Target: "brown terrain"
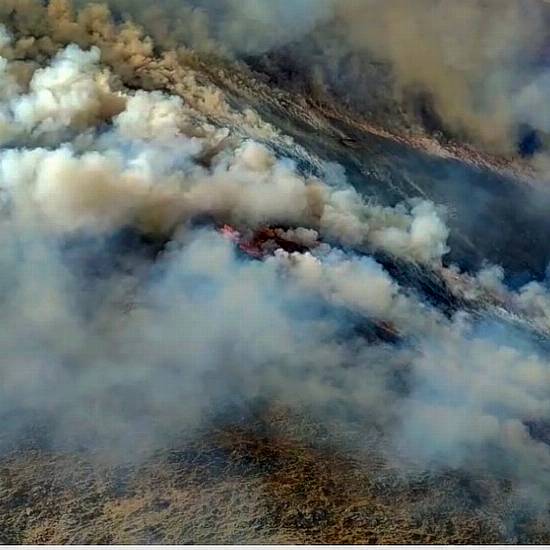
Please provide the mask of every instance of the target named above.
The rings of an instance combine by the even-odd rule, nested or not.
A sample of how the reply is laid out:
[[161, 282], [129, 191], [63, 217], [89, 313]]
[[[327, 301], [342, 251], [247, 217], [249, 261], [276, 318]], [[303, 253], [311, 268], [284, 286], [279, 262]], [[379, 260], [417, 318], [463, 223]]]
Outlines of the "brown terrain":
[[135, 462], [110, 462], [97, 453], [42, 450], [32, 441], [3, 459], [0, 480], [0, 542], [13, 544], [128, 543], [271, 543], [275, 544], [294, 543], [449, 543], [548, 542], [550, 526], [520, 512], [506, 500], [511, 488], [506, 481], [482, 479], [464, 472], [448, 471], [437, 475], [421, 473], [406, 476], [393, 470], [371, 451], [359, 453], [344, 452], [333, 445], [308, 442], [324, 440], [319, 427], [284, 410], [271, 408], [249, 420], [219, 427], [171, 449], [158, 450]]
[[[361, 450], [350, 449], [336, 437], [327, 437], [321, 424], [280, 406], [269, 406], [237, 421], [218, 422], [165, 448], [152, 450], [136, 458], [109, 458], [105, 451], [52, 447], [38, 429], [0, 456], [0, 543], [6, 544], [255, 543], [273, 544], [398, 543], [550, 543], [550, 523], [547, 512], [525, 510], [514, 498], [511, 482], [471, 471], [430, 469], [430, 473], [393, 467], [392, 460], [376, 451], [380, 446], [363, 442]], [[383, 128], [336, 106], [277, 89], [246, 68], [198, 58], [188, 53], [148, 59], [119, 76], [127, 87], [164, 90], [179, 95], [203, 113], [209, 122], [232, 127], [233, 119], [209, 111], [207, 102], [194, 96], [199, 85], [220, 87], [237, 112], [250, 106], [291, 139], [290, 145], [280, 134], [268, 137], [286, 154], [312, 151], [312, 156], [340, 162], [359, 182], [368, 179], [373, 196], [387, 197], [389, 202], [417, 193], [450, 204], [453, 214], [453, 186], [458, 180], [474, 189], [498, 190], [477, 217], [492, 220], [495, 232], [478, 230], [477, 222], [458, 215], [450, 220], [457, 241], [452, 248], [472, 262], [496, 250], [494, 259], [520, 269], [547, 253], [547, 210], [535, 211], [537, 227], [529, 247], [517, 235], [523, 214], [514, 207], [523, 197], [523, 183], [533, 181], [533, 173], [523, 161], [480, 153], [473, 147]], [[289, 244], [268, 228], [244, 250], [251, 256], [266, 239], [286, 249]], [[195, 70], [193, 85], [187, 87], [185, 75]], [[89, 41], [102, 45], [103, 36], [96, 32]], [[255, 137], [254, 128], [241, 131]], [[499, 250], [510, 255], [501, 259]]]

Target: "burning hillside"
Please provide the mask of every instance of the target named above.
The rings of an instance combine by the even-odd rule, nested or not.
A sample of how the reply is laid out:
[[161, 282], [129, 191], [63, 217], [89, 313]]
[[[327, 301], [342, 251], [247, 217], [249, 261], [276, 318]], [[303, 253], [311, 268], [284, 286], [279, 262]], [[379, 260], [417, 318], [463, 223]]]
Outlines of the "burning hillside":
[[[477, 2], [462, 11], [446, 1], [421, 0], [418, 14], [404, 0], [262, 2], [195, 0], [158, 2], [0, 0], [0, 475], [0, 542], [497, 542], [549, 540], [549, 467], [550, 297], [546, 270], [550, 258], [545, 107], [541, 95], [548, 75], [540, 59], [549, 38], [539, 23], [549, 16], [543, 2]], [[364, 38], [358, 20], [373, 32]], [[402, 34], [403, 16], [412, 26]]]

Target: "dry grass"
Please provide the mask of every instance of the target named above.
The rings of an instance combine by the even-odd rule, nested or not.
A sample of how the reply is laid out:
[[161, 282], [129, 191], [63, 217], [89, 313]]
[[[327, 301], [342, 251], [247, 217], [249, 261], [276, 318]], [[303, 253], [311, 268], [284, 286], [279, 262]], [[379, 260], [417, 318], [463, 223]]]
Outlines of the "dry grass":
[[498, 500], [506, 491], [495, 482], [469, 479], [453, 474], [413, 479], [401, 477], [373, 456], [359, 460], [327, 446], [312, 445], [304, 435], [316, 428], [305, 424], [298, 430], [296, 420], [283, 411], [272, 410], [255, 422], [211, 430], [208, 435], [174, 449], [159, 451], [138, 464], [112, 465], [90, 456], [34, 450], [20, 451], [4, 459], [0, 473], [0, 541], [6, 543], [333, 543], [468, 543], [520, 541], [549, 542], [547, 523], [523, 522], [521, 535], [509, 522], [506, 497]]

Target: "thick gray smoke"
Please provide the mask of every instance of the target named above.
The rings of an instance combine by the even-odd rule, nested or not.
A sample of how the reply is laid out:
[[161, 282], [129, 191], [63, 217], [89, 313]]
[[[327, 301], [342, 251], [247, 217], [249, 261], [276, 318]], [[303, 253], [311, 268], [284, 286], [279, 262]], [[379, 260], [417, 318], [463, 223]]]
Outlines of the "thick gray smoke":
[[460, 138], [470, 140], [488, 149], [502, 153], [514, 153], [524, 125], [548, 133], [545, 85], [548, 80], [548, 22], [550, 7], [544, 0], [487, 0], [458, 2], [451, 0], [284, 0], [277, 1], [165, 0], [153, 4], [138, 0], [109, 0], [109, 5], [122, 14], [131, 14], [162, 44], [171, 48], [186, 45], [193, 48], [239, 56], [268, 54], [291, 44], [301, 68], [317, 86], [327, 87], [360, 107], [371, 105], [370, 97], [377, 93], [372, 82], [372, 67], [381, 63], [387, 65], [391, 73], [391, 86], [397, 103], [407, 107], [417, 97], [427, 98], [444, 128]]
[[[515, 292], [505, 288], [503, 270], [490, 266], [474, 277], [443, 267], [442, 259], [449, 250], [445, 209], [420, 198], [390, 207], [366, 201], [342, 176], [324, 178], [303, 174], [292, 160], [277, 155], [275, 146], [286, 138], [254, 112], [233, 109], [221, 90], [200, 84], [191, 72], [181, 76], [170, 60], [152, 61], [153, 44], [131, 25], [115, 26], [104, 7], [92, 6], [75, 16], [66, 2], [56, 0], [47, 8], [31, 1], [2, 4], [7, 25], [0, 27], [0, 185], [1, 196], [0, 301], [0, 414], [20, 431], [32, 415], [51, 419], [54, 441], [76, 439], [125, 450], [165, 443], [173, 434], [195, 428], [206, 415], [230, 403], [266, 398], [318, 411], [320, 422], [333, 404], [384, 427], [388, 448], [422, 463], [500, 469], [523, 485], [542, 484], [550, 464], [548, 445], [531, 437], [527, 423], [550, 419], [547, 395], [550, 367], [545, 351], [507, 321], [514, 317], [541, 333], [550, 330], [550, 298], [543, 283], [532, 283]], [[387, 255], [411, 269], [443, 276], [464, 300], [488, 302], [486, 317], [465, 308], [447, 316], [416, 292], [397, 282], [372, 255]], [[252, 3], [250, 13], [267, 25], [275, 19], [286, 28], [260, 47], [270, 48], [303, 33], [333, 14], [352, 20], [352, 4], [314, 3], [319, 12], [312, 16], [299, 1], [289, 13], [284, 4]], [[297, 249], [289, 251], [274, 245], [274, 252], [254, 261], [233, 241], [267, 227], [275, 227]], [[179, 95], [148, 90], [161, 76], [175, 80]], [[361, 329], [370, 324], [392, 333], [392, 338], [371, 343]], [[449, 22], [435, 12], [430, 24], [439, 34]], [[382, 9], [377, 2], [354, 5], [358, 11]], [[230, 12], [244, 5], [235, 1], [224, 8]], [[162, 241], [162, 251], [143, 252]], [[423, 61], [435, 70], [441, 59]], [[396, 10], [410, 4], [394, 2]]]

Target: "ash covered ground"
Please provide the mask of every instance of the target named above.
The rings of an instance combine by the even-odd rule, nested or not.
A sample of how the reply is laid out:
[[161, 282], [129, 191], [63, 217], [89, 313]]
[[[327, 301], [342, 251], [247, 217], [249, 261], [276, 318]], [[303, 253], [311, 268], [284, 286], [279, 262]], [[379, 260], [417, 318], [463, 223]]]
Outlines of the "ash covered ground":
[[0, 0], [0, 543], [540, 543], [549, 542], [550, 388], [550, 297], [546, 270], [550, 259], [546, 89], [548, 46], [546, 1], [473, 2], [460, 8], [449, 1], [244, 1], [85, 2]]

